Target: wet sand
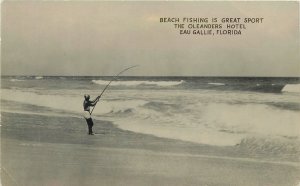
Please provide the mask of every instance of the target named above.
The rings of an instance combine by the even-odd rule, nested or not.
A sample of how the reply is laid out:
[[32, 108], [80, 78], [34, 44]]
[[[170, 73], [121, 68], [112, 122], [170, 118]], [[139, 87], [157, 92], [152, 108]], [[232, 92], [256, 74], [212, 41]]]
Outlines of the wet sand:
[[260, 158], [255, 159], [243, 154], [233, 147], [216, 147], [163, 138], [121, 130], [111, 123], [106, 121], [94, 121], [95, 125], [94, 130], [99, 134], [92, 136], [87, 135], [86, 124], [83, 119], [72, 117], [61, 117], [53, 115], [23, 114], [2, 112], [1, 143], [2, 185], [22, 185], [34, 186], [47, 185], [51, 186], [68, 185], [134, 185], [138, 186], [149, 185], [206, 185], [210, 186], [223, 185], [264, 185], [276, 186], [297, 185], [300, 181], [300, 168], [298, 163], [268, 161]]

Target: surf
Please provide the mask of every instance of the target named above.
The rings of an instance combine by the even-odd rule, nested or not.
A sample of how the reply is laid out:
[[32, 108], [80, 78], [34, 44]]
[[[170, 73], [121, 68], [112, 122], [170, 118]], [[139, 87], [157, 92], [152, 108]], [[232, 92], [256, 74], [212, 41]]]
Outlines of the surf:
[[[112, 83], [111, 86], [143, 86], [141, 85], [148, 86], [174, 86], [179, 85], [184, 83], [184, 81], [183, 80], [177, 81], [127, 81], [121, 80], [123, 81], [117, 81]], [[110, 82], [109, 81], [103, 80], [92, 80], [92, 83], [100, 85], [105, 85]]]
[[[273, 80], [268, 82], [255, 80], [247, 80], [239, 78], [233, 79], [165, 77], [161, 78], [155, 77], [122, 77], [110, 84], [115, 87], [107, 91], [101, 99], [94, 113], [94, 119], [113, 121], [119, 128], [136, 132], [154, 135], [160, 137], [176, 139], [198, 143], [219, 146], [233, 146], [241, 144], [242, 140], [252, 136], [287, 139], [293, 141], [299, 140], [300, 135], [298, 131], [300, 127], [298, 123], [300, 119], [299, 110], [299, 95], [284, 93], [294, 91], [296, 84], [288, 83], [282, 94], [250, 91], [240, 91], [241, 89], [246, 90], [256, 87], [267, 87], [285, 84], [280, 81], [288, 82], [284, 79], [279, 81]], [[5, 88], [1, 88], [1, 100], [28, 104], [46, 108], [45, 112], [60, 112], [81, 116], [82, 112], [83, 94], [90, 94], [92, 98], [97, 96], [112, 77], [67, 77], [63, 79], [45, 76], [42, 81], [37, 81], [33, 77], [21, 83], [10, 82], [11, 77], [3, 80]], [[11, 107], [10, 110], [19, 109], [22, 107]], [[30, 107], [34, 113], [37, 107]], [[12, 77], [17, 80], [21, 77]]]
[[300, 93], [300, 84], [288, 84], [286, 85], [285, 85], [282, 91], [283, 92], [299, 93]]

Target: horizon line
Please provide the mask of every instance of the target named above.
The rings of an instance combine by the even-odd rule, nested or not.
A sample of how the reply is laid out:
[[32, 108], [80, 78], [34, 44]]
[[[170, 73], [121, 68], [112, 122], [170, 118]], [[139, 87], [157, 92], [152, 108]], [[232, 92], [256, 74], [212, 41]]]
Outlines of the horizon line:
[[[147, 75], [148, 76], [136, 75], [121, 75], [118, 77], [220, 77], [237, 78], [241, 77], [239, 78], [300, 78], [300, 76], [227, 76], [229, 75], [219, 76], [221, 75], [211, 76], [209, 75], [205, 76], [197, 75], [199, 76], [191, 75], [155, 75], [151, 76]], [[33, 77], [38, 77], [36, 76], [45, 77], [113, 77], [116, 75], [101, 75], [103, 76], [95, 75], [1, 75], [1, 77], [2, 77], [21, 76], [22, 77], [26, 76]]]

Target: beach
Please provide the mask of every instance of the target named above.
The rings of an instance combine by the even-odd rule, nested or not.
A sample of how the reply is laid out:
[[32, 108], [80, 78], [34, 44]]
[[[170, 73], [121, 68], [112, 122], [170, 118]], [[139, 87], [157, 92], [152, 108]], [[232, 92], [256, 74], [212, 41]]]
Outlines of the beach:
[[150, 135], [140, 134], [116, 128], [112, 123], [103, 121], [95, 121], [94, 131], [98, 134], [91, 136], [86, 134], [85, 120], [78, 118], [70, 118], [58, 116], [52, 116], [9, 113], [2, 113], [2, 185], [28, 185], [32, 186], [45, 185], [132, 185], [238, 185], [297, 185], [299, 179], [300, 167], [298, 163], [290, 163], [266, 161], [262, 159], [254, 159], [250, 157], [237, 157], [237, 151], [233, 148], [220, 148], [164, 138], [160, 138]]

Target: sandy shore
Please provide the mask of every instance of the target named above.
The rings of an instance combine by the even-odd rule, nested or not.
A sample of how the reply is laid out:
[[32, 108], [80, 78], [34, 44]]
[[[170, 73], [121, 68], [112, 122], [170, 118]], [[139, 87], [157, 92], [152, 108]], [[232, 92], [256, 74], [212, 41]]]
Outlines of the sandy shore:
[[240, 153], [233, 147], [215, 147], [168, 139], [160, 138], [154, 136], [135, 133], [119, 129], [110, 122], [96, 120], [94, 129], [98, 134], [94, 136], [86, 135], [86, 124], [83, 119], [72, 117], [65, 117], [8, 113], [2, 112], [2, 121], [1, 147], [2, 153], [1, 161], [2, 185], [24, 185], [33, 186], [48, 185], [52, 186], [67, 185], [137, 185], [206, 185], [210, 186], [221, 185], [274, 185], [297, 185], [300, 181], [300, 166], [296, 163], [266, 161], [262, 159], [254, 159]]

